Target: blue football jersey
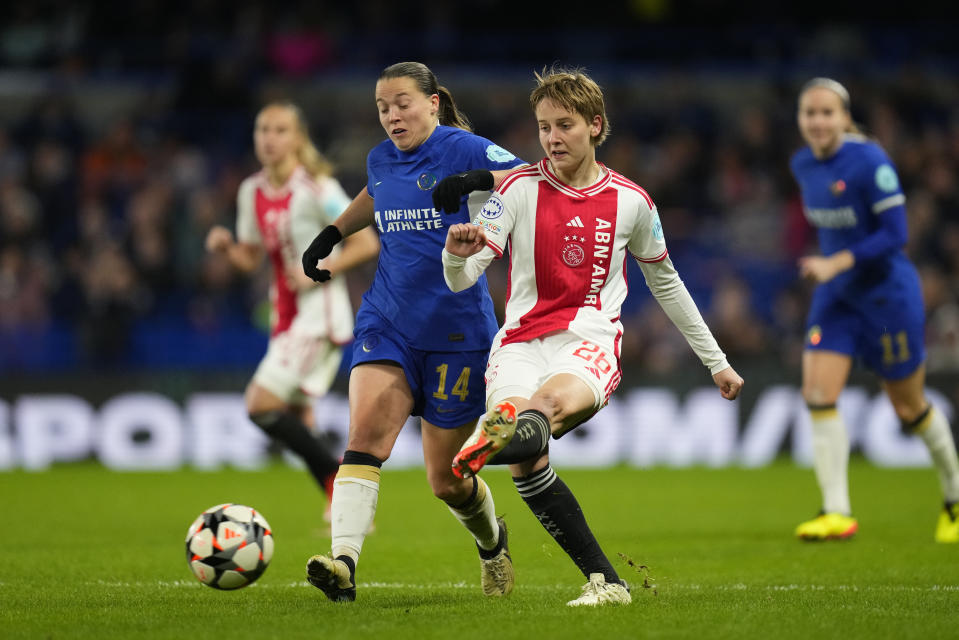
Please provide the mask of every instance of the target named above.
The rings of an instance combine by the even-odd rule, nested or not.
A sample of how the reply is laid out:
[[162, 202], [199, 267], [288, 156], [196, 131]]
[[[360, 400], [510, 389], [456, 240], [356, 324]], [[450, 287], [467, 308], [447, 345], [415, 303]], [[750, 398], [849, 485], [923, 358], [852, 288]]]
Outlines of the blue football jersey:
[[857, 258], [854, 267], [821, 286], [834, 291], [838, 295], [855, 295], [889, 284], [903, 276], [911, 280], [914, 269], [904, 253], [902, 246], [905, 241], [905, 200], [896, 171], [887, 155], [880, 146], [859, 135], [847, 134], [837, 152], [829, 158], [818, 160], [807, 145], [793, 155], [790, 166], [801, 192], [805, 217], [817, 230], [821, 254], [827, 256], [843, 249], [851, 249]]
[[450, 175], [473, 169], [505, 170], [524, 164], [522, 160], [486, 139], [461, 129], [440, 125], [429, 138], [412, 152], [401, 151], [388, 139], [372, 149], [367, 158], [368, 192], [374, 200], [375, 224], [380, 235], [381, 249], [373, 283], [363, 297], [363, 305], [371, 305], [414, 348], [426, 351], [464, 351], [488, 349], [498, 327], [485, 275], [473, 287], [458, 293], [451, 292], [444, 281], [441, 256], [450, 224], [471, 222], [465, 201], [459, 212], [448, 214], [432, 209], [432, 190], [439, 181]]
[[905, 200], [895, 169], [884, 151], [876, 144], [858, 135], [847, 135], [834, 156], [820, 160], [806, 146], [792, 157], [791, 169], [800, 187], [806, 217], [817, 229], [821, 252], [825, 256], [847, 248], [855, 255], [854, 267], [816, 288], [807, 319], [806, 349], [843, 353], [858, 358], [885, 380], [898, 380], [910, 376], [925, 359], [924, 336], [924, 312], [918, 273], [903, 251], [906, 235]]

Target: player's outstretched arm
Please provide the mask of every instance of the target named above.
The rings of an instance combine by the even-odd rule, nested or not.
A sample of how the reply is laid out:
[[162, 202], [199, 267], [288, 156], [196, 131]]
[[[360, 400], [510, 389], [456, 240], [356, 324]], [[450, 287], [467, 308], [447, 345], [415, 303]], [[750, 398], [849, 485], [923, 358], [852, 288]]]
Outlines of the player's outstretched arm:
[[477, 190], [491, 191], [494, 187], [494, 180], [493, 173], [486, 169], [475, 169], [458, 174], [448, 176], [439, 182], [434, 188], [432, 194], [433, 205], [435, 210], [450, 214], [458, 212], [464, 203], [463, 197]]
[[718, 372], [712, 376], [723, 397], [728, 400], [733, 400], [738, 396], [740, 391], [744, 384], [743, 378], [737, 374], [735, 370], [730, 366]]
[[494, 183], [494, 189], [499, 187], [503, 180], [509, 175], [514, 172], [525, 168], [531, 165], [523, 164], [509, 169], [491, 171]]
[[373, 223], [374, 219], [374, 200], [364, 187], [336, 220], [334, 224], [328, 226], [321, 231], [311, 243], [302, 256], [303, 271], [308, 277], [317, 282], [323, 282], [329, 280], [331, 276], [330, 269], [318, 269], [318, 262], [328, 256], [335, 245], [344, 238]]
[[728, 364], [725, 356], [701, 315], [696, 305], [672, 264], [670, 259], [667, 255], [663, 260], [653, 263], [638, 262], [649, 288], [665, 313], [686, 338], [687, 342], [703, 363], [713, 374], [714, 380], [725, 398], [732, 399], [738, 395], [738, 389], [742, 384], [742, 380]]
[[841, 273], [850, 269], [855, 265], [855, 256], [849, 249], [843, 249], [829, 256], [806, 256], [799, 259], [798, 263], [800, 276], [804, 278], [820, 284], [831, 280]]
[[257, 269], [262, 261], [264, 253], [261, 247], [255, 245], [235, 242], [232, 232], [224, 226], [216, 225], [210, 229], [205, 241], [207, 252], [224, 254], [233, 267], [245, 273], [249, 273]]
[[379, 254], [380, 246], [379, 236], [372, 227], [367, 226], [360, 229], [344, 241], [344, 246], [336, 261], [335, 265], [330, 268], [334, 275], [346, 272], [376, 258]]
[[374, 200], [365, 186], [336, 219], [335, 224], [344, 238], [374, 223]]
[[[377, 257], [380, 247], [379, 237], [372, 227], [365, 227], [342, 241], [342, 251], [318, 262], [317, 269], [321, 274], [329, 273], [329, 279], [340, 276], [361, 265]], [[305, 266], [303, 271], [294, 270], [289, 274], [293, 280], [292, 286], [299, 290], [310, 289], [317, 286], [322, 281], [317, 281], [306, 275]]]
[[529, 165], [522, 165], [511, 169], [497, 170], [477, 169], [449, 176], [440, 181], [434, 188], [432, 196], [435, 210], [450, 214], [459, 211], [463, 204], [463, 196], [467, 196], [474, 191], [491, 191], [500, 185], [504, 178], [511, 173]]

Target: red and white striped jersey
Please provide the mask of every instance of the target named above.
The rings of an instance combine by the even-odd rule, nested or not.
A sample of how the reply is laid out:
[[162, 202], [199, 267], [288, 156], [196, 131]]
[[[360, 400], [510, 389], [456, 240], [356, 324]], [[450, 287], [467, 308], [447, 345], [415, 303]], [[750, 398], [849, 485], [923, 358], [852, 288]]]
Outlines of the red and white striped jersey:
[[510, 264], [505, 323], [502, 332], [502, 344], [533, 339], [556, 331], [569, 329], [586, 337], [598, 331], [621, 335], [620, 311], [628, 291], [625, 260], [627, 250], [643, 262], [658, 262], [666, 257], [667, 251], [654, 202], [644, 190], [619, 174], [601, 166], [600, 178], [591, 186], [579, 190], [564, 184], [553, 174], [545, 158], [538, 163], [509, 175], [475, 219], [475, 223], [483, 226], [491, 249], [500, 257], [509, 241]]
[[600, 176], [594, 184], [579, 190], [560, 181], [545, 158], [538, 163], [516, 171], [507, 176], [472, 222], [484, 229], [487, 247], [465, 260], [444, 252], [444, 275], [452, 290], [462, 289], [508, 248], [510, 260], [504, 325], [494, 340], [494, 346], [532, 340], [564, 329], [601, 344], [611, 339], [617, 352], [622, 331], [621, 308], [627, 294], [626, 261], [630, 254], [639, 262], [651, 291], [712, 373], [729, 366], [669, 259], [656, 206], [645, 190], [618, 173], [600, 165]]
[[315, 287], [298, 291], [293, 283], [295, 270], [302, 270], [301, 256], [310, 243], [323, 228], [333, 222], [351, 201], [337, 181], [329, 176], [316, 180], [302, 167], [297, 167], [283, 186], [277, 188], [271, 185], [263, 170], [245, 179], [239, 187], [237, 199], [237, 242], [259, 245], [264, 248], [272, 266], [271, 303], [271, 334], [276, 335], [292, 328], [302, 335], [324, 336], [337, 343], [345, 343], [351, 340], [354, 316], [345, 282], [341, 277]]

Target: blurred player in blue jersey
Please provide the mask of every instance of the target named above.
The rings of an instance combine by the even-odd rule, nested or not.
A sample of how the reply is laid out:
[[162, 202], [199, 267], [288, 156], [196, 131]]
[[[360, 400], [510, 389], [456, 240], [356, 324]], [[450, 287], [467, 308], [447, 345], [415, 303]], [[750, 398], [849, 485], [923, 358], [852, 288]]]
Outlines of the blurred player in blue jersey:
[[919, 435], [926, 444], [938, 473], [945, 502], [934, 533], [937, 542], [959, 542], [959, 465], [950, 427], [944, 416], [931, 405], [925, 395], [924, 309], [917, 272], [903, 252], [907, 233], [905, 199], [895, 169], [883, 149], [857, 132], [851, 120], [849, 92], [839, 83], [829, 78], [815, 78], [804, 86], [799, 95], [798, 126], [807, 145], [791, 158], [791, 169], [800, 189], [806, 218], [816, 227], [822, 256], [806, 256], [799, 261], [800, 275], [817, 283], [809, 313], [803, 364], [802, 394], [812, 416], [814, 465], [823, 500], [821, 515], [796, 527], [796, 535], [803, 540], [843, 539], [854, 535], [859, 525], [851, 514], [847, 477], [849, 440], [835, 405], [849, 375], [855, 357], [878, 374], [905, 432]]
[[[441, 255], [449, 225], [470, 221], [469, 211], [460, 193], [492, 190], [493, 182], [524, 163], [502, 148], [474, 134], [448, 92], [424, 64], [403, 61], [384, 69], [375, 86], [375, 104], [388, 139], [372, 149], [367, 158], [368, 184], [331, 226], [326, 227], [303, 254], [303, 272], [319, 282], [330, 277], [319, 263], [341, 239], [374, 224], [380, 234], [381, 248], [376, 274], [357, 315], [349, 392], [350, 414], [349, 439], [334, 485], [332, 508], [332, 553], [310, 557], [307, 565], [308, 580], [334, 602], [355, 600], [355, 571], [362, 545], [376, 509], [382, 463], [388, 458], [399, 433], [410, 415], [420, 416], [425, 465], [431, 489], [474, 536], [481, 559], [482, 591], [488, 596], [508, 595], [514, 583], [504, 523], [496, 517], [491, 492], [481, 478], [456, 478], [451, 469], [453, 456], [469, 436], [485, 407], [484, 375], [489, 347], [498, 326], [485, 278], [467, 291], [455, 295], [444, 283]], [[433, 208], [433, 193], [442, 179], [456, 175], [444, 188], [454, 190], [460, 209], [449, 216]], [[481, 167], [497, 173], [492, 175], [463, 172]]]

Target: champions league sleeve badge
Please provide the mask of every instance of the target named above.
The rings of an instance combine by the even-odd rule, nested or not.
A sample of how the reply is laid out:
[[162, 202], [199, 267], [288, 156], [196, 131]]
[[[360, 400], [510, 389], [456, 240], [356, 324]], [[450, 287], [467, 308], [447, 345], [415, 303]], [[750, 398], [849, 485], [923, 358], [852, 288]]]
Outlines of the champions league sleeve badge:
[[487, 219], [494, 219], [500, 217], [504, 210], [504, 205], [497, 195], [492, 195], [487, 201], [478, 215]]

